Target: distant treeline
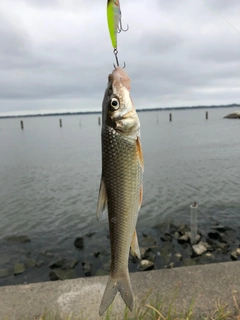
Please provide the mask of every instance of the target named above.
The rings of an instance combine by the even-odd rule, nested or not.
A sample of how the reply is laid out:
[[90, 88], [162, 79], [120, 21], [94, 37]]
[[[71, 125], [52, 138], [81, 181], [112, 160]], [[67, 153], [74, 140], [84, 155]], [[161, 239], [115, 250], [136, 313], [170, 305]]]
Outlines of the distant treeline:
[[[137, 109], [137, 112], [161, 111], [178, 110], [184, 110], [203, 109], [223, 108], [225, 108], [240, 107], [240, 104], [232, 104], [228, 105], [224, 105], [200, 106], [192, 106], [188, 107], [184, 106], [180, 107], [168, 107], [162, 108], [142, 109]], [[76, 115], [101, 114], [101, 111], [90, 111], [82, 112], [78, 111], [80, 112], [72, 112], [54, 113], [36, 114], [16, 115], [12, 115], [0, 116], [0, 118], [16, 118], [31, 117], [35, 117], [54, 116], [61, 116]]]

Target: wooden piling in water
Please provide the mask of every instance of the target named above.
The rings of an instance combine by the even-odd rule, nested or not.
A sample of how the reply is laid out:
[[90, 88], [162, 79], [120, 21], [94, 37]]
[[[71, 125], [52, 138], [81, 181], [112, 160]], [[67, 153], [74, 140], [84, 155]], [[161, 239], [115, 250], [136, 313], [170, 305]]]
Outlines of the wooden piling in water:
[[59, 119], [59, 122], [61, 128], [62, 126], [62, 119]]
[[172, 113], [170, 113], [169, 116], [169, 120], [171, 123], [172, 119]]
[[21, 129], [24, 129], [24, 124], [22, 120], [20, 121]]
[[102, 118], [98, 117], [98, 124], [100, 127], [101, 123], [101, 119]]
[[206, 111], [206, 119], [208, 119], [208, 111]]

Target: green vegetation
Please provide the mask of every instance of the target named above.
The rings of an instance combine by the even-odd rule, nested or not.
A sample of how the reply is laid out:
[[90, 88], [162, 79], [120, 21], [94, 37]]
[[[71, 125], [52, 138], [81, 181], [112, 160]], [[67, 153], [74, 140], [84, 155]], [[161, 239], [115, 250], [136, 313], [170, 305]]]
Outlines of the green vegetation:
[[[174, 290], [161, 299], [157, 299], [158, 302], [155, 302], [148, 299], [151, 292], [149, 292], [146, 296], [135, 308], [133, 312], [130, 312], [126, 307], [123, 317], [115, 317], [112, 313], [112, 305], [108, 310], [101, 320], [196, 320], [196, 315], [194, 309], [197, 304], [197, 299], [192, 301], [186, 310], [179, 310], [175, 307], [175, 303], [177, 299], [178, 294], [177, 290]], [[210, 315], [203, 314], [200, 319], [205, 320], [240, 320], [240, 307], [236, 299], [236, 293], [233, 293], [232, 298], [233, 300], [234, 310], [227, 304], [222, 301], [218, 300], [212, 309], [214, 310]], [[40, 317], [32, 319], [27, 318], [22, 320], [89, 320], [89, 318], [84, 316], [84, 314], [77, 316], [67, 315], [69, 316], [62, 317], [57, 313], [46, 312], [45, 314]]]

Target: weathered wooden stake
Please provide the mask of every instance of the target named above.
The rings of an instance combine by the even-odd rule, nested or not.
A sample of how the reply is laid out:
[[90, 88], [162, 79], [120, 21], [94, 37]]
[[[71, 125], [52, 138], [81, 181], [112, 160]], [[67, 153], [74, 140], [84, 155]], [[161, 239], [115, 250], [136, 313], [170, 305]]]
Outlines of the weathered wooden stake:
[[59, 122], [61, 128], [62, 126], [62, 119], [59, 119]]
[[98, 124], [100, 127], [101, 123], [101, 119], [102, 118], [98, 117]]
[[208, 119], [208, 111], [206, 111], [206, 119]]
[[24, 129], [24, 124], [22, 120], [20, 121], [21, 127], [21, 129]]
[[169, 120], [171, 123], [172, 119], [172, 113], [170, 113], [169, 116]]

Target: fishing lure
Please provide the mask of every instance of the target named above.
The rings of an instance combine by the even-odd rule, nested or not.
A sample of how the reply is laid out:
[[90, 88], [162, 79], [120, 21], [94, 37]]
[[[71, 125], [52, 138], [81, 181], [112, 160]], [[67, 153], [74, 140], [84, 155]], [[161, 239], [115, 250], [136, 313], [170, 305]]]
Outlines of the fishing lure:
[[118, 52], [117, 47], [117, 33], [119, 33], [122, 31], [127, 31], [128, 29], [128, 25], [126, 29], [123, 29], [121, 19], [121, 15], [120, 4], [119, 0], [108, 0], [107, 3], [107, 17], [109, 32], [112, 45], [114, 49], [113, 52], [115, 56], [116, 60], [117, 66], [119, 66], [118, 58], [117, 56]]

